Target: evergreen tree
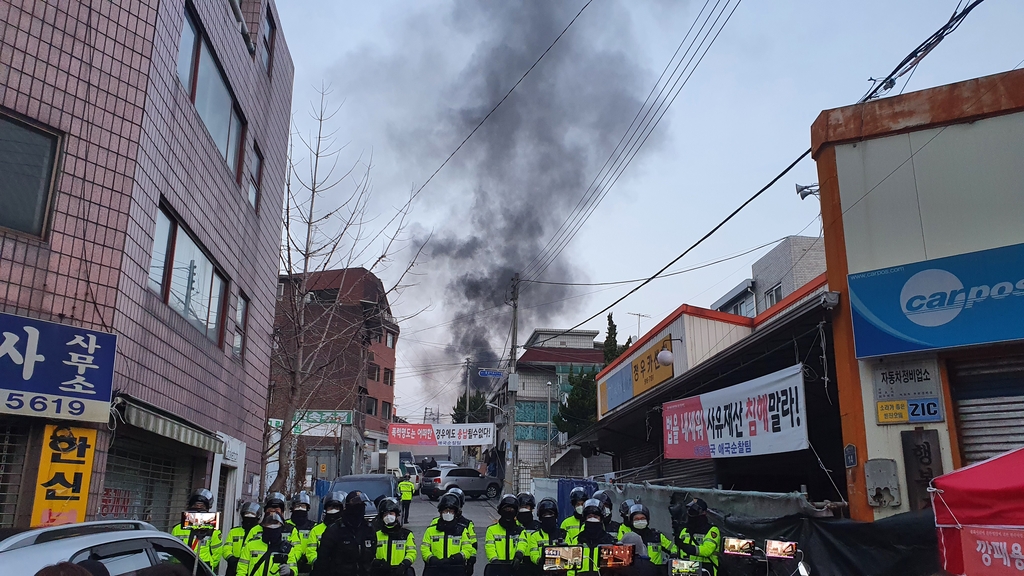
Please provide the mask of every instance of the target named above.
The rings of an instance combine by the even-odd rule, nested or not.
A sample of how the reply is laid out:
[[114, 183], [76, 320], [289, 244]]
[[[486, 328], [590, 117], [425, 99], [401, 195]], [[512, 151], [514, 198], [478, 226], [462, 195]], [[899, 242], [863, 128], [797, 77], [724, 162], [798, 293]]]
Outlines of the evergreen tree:
[[[482, 391], [475, 391], [471, 394], [469, 402], [470, 406], [469, 423], [479, 423], [488, 422], [488, 410], [486, 406], [487, 399], [485, 395]], [[452, 422], [457, 424], [466, 422], [466, 397], [463, 393], [459, 397], [450, 414], [452, 418]]]
[[608, 325], [606, 333], [606, 337], [603, 348], [604, 360], [606, 366], [615, 360], [621, 353], [624, 349], [619, 346], [617, 342], [617, 327], [613, 319], [613, 314], [609, 313], [607, 317]]
[[559, 431], [567, 434], [570, 438], [596, 422], [597, 408], [597, 396], [596, 373], [592, 371], [574, 370], [571, 366], [568, 381], [571, 387], [566, 403], [560, 403], [558, 410], [552, 419]]

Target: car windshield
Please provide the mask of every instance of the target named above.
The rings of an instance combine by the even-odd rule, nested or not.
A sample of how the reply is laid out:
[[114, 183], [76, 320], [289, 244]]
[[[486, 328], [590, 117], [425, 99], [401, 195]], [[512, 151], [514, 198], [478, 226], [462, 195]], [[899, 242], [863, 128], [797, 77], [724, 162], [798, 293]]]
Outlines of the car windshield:
[[381, 496], [393, 496], [391, 484], [385, 477], [378, 479], [342, 479], [336, 482], [332, 488], [332, 491], [338, 491], [351, 492], [357, 490], [361, 491], [367, 496], [370, 501], [374, 501]]
[[427, 470], [422, 474], [426, 478], [432, 478], [440, 476], [441, 472], [439, 469], [429, 469], [431, 470]]

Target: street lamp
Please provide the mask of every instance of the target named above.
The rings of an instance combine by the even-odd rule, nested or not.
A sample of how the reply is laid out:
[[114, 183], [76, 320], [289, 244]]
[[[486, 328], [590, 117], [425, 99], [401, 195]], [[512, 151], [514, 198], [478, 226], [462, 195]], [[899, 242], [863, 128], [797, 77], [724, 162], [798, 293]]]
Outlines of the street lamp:
[[[486, 407], [496, 410], [501, 413], [504, 421], [504, 425], [508, 425], [507, 431], [508, 437], [508, 449], [511, 453], [511, 473], [516, 474], [516, 457], [514, 444], [515, 434], [514, 419], [510, 419], [509, 413], [515, 407], [504, 408], [492, 402], [485, 402]], [[504, 483], [508, 484], [509, 488], [507, 492], [516, 493], [515, 478], [509, 478], [509, 470], [506, 468]]]

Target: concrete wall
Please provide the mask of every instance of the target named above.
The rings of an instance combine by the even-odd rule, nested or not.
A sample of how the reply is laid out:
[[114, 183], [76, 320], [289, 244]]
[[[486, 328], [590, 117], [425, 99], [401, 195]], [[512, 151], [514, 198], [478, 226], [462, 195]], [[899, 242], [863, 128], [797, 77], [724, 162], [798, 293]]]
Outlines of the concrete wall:
[[819, 237], [789, 236], [752, 265], [757, 314], [763, 312], [768, 308], [765, 299], [765, 292], [781, 283], [783, 297], [787, 296], [826, 270], [823, 240]]

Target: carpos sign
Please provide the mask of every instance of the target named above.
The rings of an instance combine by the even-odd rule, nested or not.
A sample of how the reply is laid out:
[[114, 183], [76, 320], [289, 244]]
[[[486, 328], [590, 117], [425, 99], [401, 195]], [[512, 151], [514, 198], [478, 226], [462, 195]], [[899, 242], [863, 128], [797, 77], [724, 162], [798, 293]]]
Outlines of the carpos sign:
[[701, 459], [759, 455], [801, 450], [809, 447], [802, 370], [802, 363], [734, 386], [712, 392], [663, 404], [664, 444], [665, 457], [672, 459]]
[[1008, 246], [849, 275], [848, 280], [857, 358], [1024, 339], [1024, 293], [1024, 244]]

